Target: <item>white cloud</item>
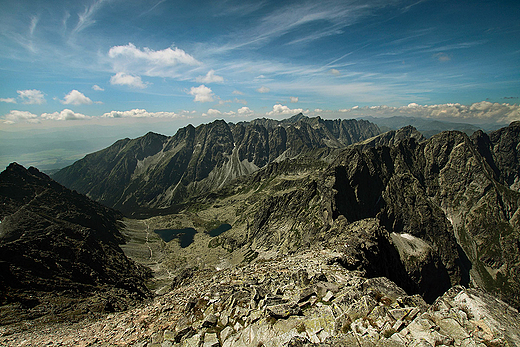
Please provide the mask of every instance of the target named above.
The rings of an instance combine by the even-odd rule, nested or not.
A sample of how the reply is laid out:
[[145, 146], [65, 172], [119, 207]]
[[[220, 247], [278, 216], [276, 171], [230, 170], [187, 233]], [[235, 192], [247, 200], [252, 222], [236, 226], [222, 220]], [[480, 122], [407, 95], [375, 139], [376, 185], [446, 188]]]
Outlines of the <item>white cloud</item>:
[[0, 98], [0, 102], [11, 103], [17, 104], [15, 103], [17, 103], [15, 99], [13, 98]]
[[270, 89], [264, 86], [263, 86], [259, 88], [258, 87], [257, 92], [262, 93], [266, 93], [270, 92]]
[[213, 98], [214, 94], [210, 88], [205, 86], [206, 85], [201, 85], [198, 87], [191, 87], [190, 92], [189, 90], [188, 94], [195, 96], [194, 101], [197, 102], [211, 102], [215, 100]]
[[[113, 66], [115, 71], [122, 71], [130, 73], [154, 77], [166, 77], [177, 78], [186, 72], [185, 66], [200, 66], [202, 63], [197, 60], [192, 56], [183, 50], [176, 47], [155, 51], [146, 47], [142, 49], [138, 48], [131, 43], [124, 46], [115, 46], [109, 49], [108, 55], [112, 60]], [[180, 66], [184, 66], [183, 70], [179, 71]]]
[[127, 74], [122, 72], [118, 72], [117, 74], [111, 77], [110, 82], [111, 84], [116, 85], [126, 85], [131, 87], [143, 89], [147, 87], [147, 84], [142, 81], [140, 76], [135, 76]]
[[23, 122], [38, 123], [39, 121], [38, 116], [29, 112], [25, 111], [12, 110], [12, 111], [4, 116], [4, 123], [9, 124], [17, 123], [19, 122]]
[[453, 121], [456, 119], [472, 122], [487, 122], [508, 123], [514, 121], [520, 120], [520, 106], [515, 104], [511, 105], [506, 103], [501, 104], [484, 101], [468, 105], [463, 105], [459, 103], [454, 103], [431, 105], [420, 105], [415, 103], [411, 103], [406, 106], [398, 107], [391, 107], [384, 105], [380, 106], [362, 107], [355, 107], [350, 110], [357, 115], [389, 117], [390, 116], [403, 116], [442, 119]]
[[93, 103], [93, 101], [82, 93], [77, 90], [72, 90], [70, 93], [65, 96], [64, 100], [60, 101], [62, 104], [83, 105], [88, 105]]
[[273, 106], [273, 110], [265, 114], [269, 116], [290, 115], [295, 115], [299, 113], [303, 113], [304, 111], [303, 109], [299, 108], [295, 109], [291, 109], [287, 106], [279, 104], [277, 104]]
[[214, 109], [208, 109], [207, 114], [202, 114], [205, 115], [214, 116], [221, 115], [222, 113], [221, 111]]
[[240, 91], [236, 90], [235, 90], [231, 93], [234, 95], [244, 95], [244, 93]]
[[95, 23], [97, 21], [93, 18], [96, 13], [102, 6], [105, 0], [98, 0], [93, 2], [90, 6], [85, 6], [84, 13], [78, 13], [78, 22], [75, 28], [73, 29], [72, 34], [76, 34], [80, 32]]
[[297, 97], [290, 97], [290, 102], [293, 103], [297, 103], [299, 100], [299, 98]]
[[246, 105], [247, 105], [247, 101], [243, 99], [241, 99], [235, 98], [234, 101], [236, 103], [240, 103]]
[[[112, 111], [108, 113], [103, 114], [102, 117], [107, 118], [172, 118], [183, 117], [173, 112], [149, 112], [144, 109], [133, 109], [128, 111]], [[186, 113], [189, 111], [183, 111], [180, 113]]]
[[318, 113], [320, 112], [324, 112], [323, 111], [322, 109], [317, 108], [313, 111]]
[[43, 113], [41, 116], [42, 119], [49, 120], [75, 120], [90, 119], [91, 117], [78, 113], [76, 113], [69, 109], [65, 109], [60, 112], [48, 113]]
[[32, 90], [18, 90], [17, 93], [19, 94], [19, 98], [21, 99], [23, 104], [36, 104], [40, 105], [46, 102], [43, 92], [42, 92], [38, 90], [34, 89]]
[[254, 112], [248, 107], [245, 106], [237, 110], [237, 113], [242, 116], [250, 116], [254, 114]]
[[329, 70], [331, 74], [335, 75], [339, 75], [341, 74], [339, 70], [335, 69], [331, 69]]
[[221, 76], [215, 75], [215, 71], [214, 70], [210, 70], [206, 75], [207, 76], [200, 76], [196, 78], [196, 82], [203, 83], [220, 83], [224, 81], [224, 78]]
[[98, 91], [104, 91], [104, 88], [101, 87], [97, 85], [93, 85], [92, 88], [93, 90]]

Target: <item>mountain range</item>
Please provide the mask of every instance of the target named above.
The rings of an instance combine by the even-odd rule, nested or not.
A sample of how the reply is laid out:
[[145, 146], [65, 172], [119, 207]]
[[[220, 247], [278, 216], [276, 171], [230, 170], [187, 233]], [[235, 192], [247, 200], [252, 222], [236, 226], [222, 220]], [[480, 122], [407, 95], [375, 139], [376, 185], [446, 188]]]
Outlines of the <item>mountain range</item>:
[[[245, 123], [234, 124], [218, 121], [195, 128], [187, 126], [171, 137], [150, 133], [135, 140], [121, 140], [105, 150], [92, 154], [55, 174], [55, 180], [103, 203], [126, 212], [146, 208], [170, 211], [172, 207], [185, 208], [194, 197], [217, 191], [236, 178], [254, 180], [241, 185], [252, 186], [255, 180], [265, 181], [264, 186], [290, 171], [306, 172], [305, 179], [295, 179], [285, 182], [287, 194], [266, 194], [258, 205], [244, 207], [250, 217], [241, 236], [237, 220], [233, 220], [234, 233], [228, 232], [228, 243], [253, 248], [278, 248], [282, 245], [289, 251], [324, 238], [332, 231], [346, 236], [343, 230], [354, 222], [368, 218], [376, 218], [382, 230], [368, 236], [378, 248], [377, 254], [384, 253], [390, 258], [383, 267], [373, 268], [374, 259], [367, 259], [369, 253], [355, 255], [366, 271], [389, 277], [404, 288], [432, 300], [453, 285], [474, 283], [496, 293], [515, 306], [520, 306], [518, 267], [518, 230], [519, 178], [518, 150], [520, 123], [515, 123], [489, 134], [477, 130], [471, 137], [459, 131], [443, 132], [426, 140], [412, 126], [382, 134], [377, 126], [365, 121], [329, 121], [318, 118], [308, 118], [300, 114], [283, 121], [260, 119]], [[423, 252], [419, 258], [407, 253], [419, 245]], [[299, 237], [289, 234], [279, 235], [279, 229], [295, 230]]]
[[[454, 334], [437, 312], [447, 309], [466, 331], [450, 343], [462, 343], [464, 333], [487, 345], [520, 343], [512, 327], [520, 326], [519, 312], [509, 306], [520, 308], [520, 121], [487, 134], [480, 129], [470, 135], [460, 131], [446, 131], [427, 137], [411, 126], [385, 132], [369, 121], [311, 119], [300, 114], [282, 121], [260, 119], [235, 124], [222, 121], [182, 128], [172, 137], [151, 133], [136, 139], [124, 139], [103, 150], [91, 154], [54, 174], [56, 182], [38, 171], [12, 164], [0, 176], [0, 195], [4, 202], [0, 227], [2, 254], [2, 287], [9, 294], [2, 299], [4, 318], [12, 311], [25, 318], [40, 301], [25, 305], [33, 286], [41, 297], [53, 287], [63, 290], [72, 285], [87, 311], [93, 304], [77, 293], [93, 293], [104, 300], [106, 311], [122, 309], [151, 296], [145, 284], [172, 301], [159, 301], [142, 311], [166, 325], [158, 312], [171, 311], [173, 323], [156, 328], [162, 342], [206, 344], [213, 338], [221, 345], [240, 346], [267, 336], [280, 342], [271, 345], [312, 346], [328, 341], [333, 346], [371, 336], [375, 344], [407, 345], [419, 335], [431, 344], [451, 344], [430, 331]], [[487, 326], [492, 330], [508, 332], [478, 336], [476, 306], [491, 313], [500, 307], [511, 327]], [[188, 228], [194, 232], [191, 242], [163, 241], [151, 230], [185, 232]], [[333, 323], [314, 320], [327, 314], [329, 304]], [[268, 274], [268, 267], [280, 268], [281, 274]], [[429, 333], [418, 333], [420, 324], [427, 324]], [[289, 334], [285, 341], [269, 329]], [[406, 318], [392, 312], [416, 312]], [[323, 328], [316, 330], [309, 325], [311, 320]], [[63, 265], [49, 261], [64, 258]], [[220, 225], [230, 226], [214, 234]], [[475, 288], [465, 292], [460, 285]], [[146, 266], [153, 268], [152, 280]], [[195, 291], [199, 297], [188, 299]], [[78, 250], [64, 253], [63, 248]]]
[[91, 154], [54, 174], [53, 178], [59, 182], [104, 204], [125, 212], [134, 212], [144, 209], [169, 209], [184, 202], [191, 196], [218, 188], [236, 177], [249, 174], [272, 162], [295, 157], [313, 152], [320, 157], [326, 156], [333, 149], [342, 148], [381, 133], [377, 126], [367, 121], [310, 119], [300, 114], [283, 121], [262, 119], [234, 124], [219, 120], [196, 127], [189, 125], [181, 129], [172, 137], [151, 133], [133, 140], [127, 139], [120, 140], [104, 150]]

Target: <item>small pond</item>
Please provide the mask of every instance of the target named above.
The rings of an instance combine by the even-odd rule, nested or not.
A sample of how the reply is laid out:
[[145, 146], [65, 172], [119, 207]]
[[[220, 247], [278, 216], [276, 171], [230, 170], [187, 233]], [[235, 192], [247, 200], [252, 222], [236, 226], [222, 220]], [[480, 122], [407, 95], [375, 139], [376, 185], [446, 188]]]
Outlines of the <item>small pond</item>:
[[158, 229], [153, 231], [160, 236], [163, 241], [169, 242], [175, 238], [179, 239], [181, 248], [187, 247], [193, 242], [194, 236], [197, 231], [193, 228], [186, 228], [182, 229]]
[[208, 232], [211, 237], [213, 237], [217, 236], [228, 230], [232, 228], [233, 227], [229, 224], [223, 224], [218, 227]]

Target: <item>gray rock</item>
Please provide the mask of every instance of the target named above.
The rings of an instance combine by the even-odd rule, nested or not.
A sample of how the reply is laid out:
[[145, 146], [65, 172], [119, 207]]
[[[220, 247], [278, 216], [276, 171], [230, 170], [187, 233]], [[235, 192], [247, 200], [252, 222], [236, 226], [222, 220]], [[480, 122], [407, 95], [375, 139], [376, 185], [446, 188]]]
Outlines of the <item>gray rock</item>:
[[268, 306], [266, 310], [269, 315], [274, 318], [281, 319], [287, 318], [294, 315], [301, 315], [302, 313], [301, 308], [296, 304], [282, 304], [280, 305]]
[[203, 327], [211, 327], [216, 325], [218, 321], [218, 317], [214, 314], [208, 314], [204, 319], [203, 324], [202, 322]]
[[204, 338], [203, 347], [218, 347], [220, 346], [220, 342], [219, 341], [216, 333], [206, 333], [204, 336]]

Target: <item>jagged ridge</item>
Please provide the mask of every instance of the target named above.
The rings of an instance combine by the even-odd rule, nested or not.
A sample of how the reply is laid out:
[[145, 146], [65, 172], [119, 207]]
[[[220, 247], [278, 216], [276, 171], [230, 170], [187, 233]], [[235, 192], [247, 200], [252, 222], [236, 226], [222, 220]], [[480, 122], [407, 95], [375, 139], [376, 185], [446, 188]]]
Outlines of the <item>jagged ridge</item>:
[[59, 182], [70, 188], [85, 194], [97, 201], [125, 212], [134, 212], [140, 208], [166, 208], [183, 202], [191, 196], [218, 188], [235, 178], [255, 171], [271, 162], [295, 157], [317, 149], [342, 148], [348, 145], [371, 137], [380, 133], [378, 127], [366, 121], [346, 120], [326, 120], [299, 115], [287, 120], [277, 121], [263, 119], [235, 124], [219, 120], [195, 128], [190, 125], [181, 129], [172, 137], [149, 133], [141, 138], [120, 140], [107, 149], [91, 154], [52, 176]]

